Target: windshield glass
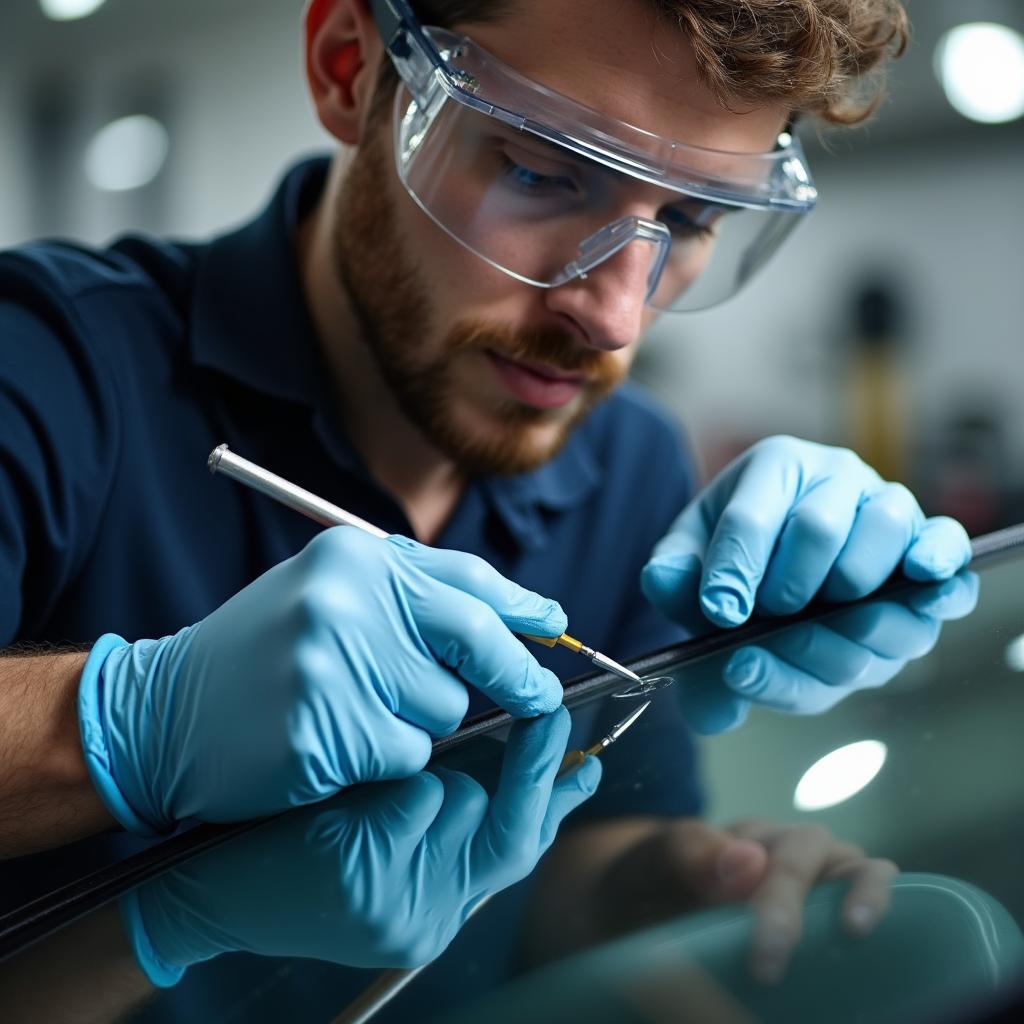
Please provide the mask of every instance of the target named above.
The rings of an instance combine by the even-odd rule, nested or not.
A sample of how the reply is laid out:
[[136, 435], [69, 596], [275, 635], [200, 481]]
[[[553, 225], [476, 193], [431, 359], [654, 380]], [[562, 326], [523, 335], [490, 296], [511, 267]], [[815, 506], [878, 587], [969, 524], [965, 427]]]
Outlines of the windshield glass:
[[[407, 1021], [673, 1021], [683, 1005], [707, 1021], [914, 1021], [970, 1011], [1000, 993], [1024, 968], [1024, 890], [1019, 863], [1024, 841], [1024, 601], [1021, 594], [1024, 548], [982, 559], [950, 583], [929, 587], [903, 585], [878, 598], [788, 623], [763, 623], [653, 654], [630, 667], [672, 681], [631, 696], [609, 676], [592, 676], [566, 688], [571, 724], [552, 716], [514, 725], [497, 714], [445, 742], [426, 771], [411, 779], [357, 787], [331, 800], [275, 819], [195, 850], [132, 889], [140, 863], [127, 862], [72, 894], [91, 914], [70, 922], [67, 891], [4, 920], [0, 994], [35, 977], [33, 1014], [58, 995], [95, 1008], [97, 1020]], [[153, 988], [135, 969], [126, 935], [141, 925], [167, 975], [167, 988]], [[581, 804], [576, 779], [601, 771], [597, 792]], [[707, 859], [726, 840], [732, 853]], [[98, 985], [122, 972], [123, 986]]]

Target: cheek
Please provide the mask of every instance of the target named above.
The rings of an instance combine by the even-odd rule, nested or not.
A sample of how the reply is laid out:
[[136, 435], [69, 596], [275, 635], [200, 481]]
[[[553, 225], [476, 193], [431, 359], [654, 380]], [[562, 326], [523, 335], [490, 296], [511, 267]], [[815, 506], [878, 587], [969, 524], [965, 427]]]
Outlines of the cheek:
[[494, 268], [450, 236], [421, 210], [396, 180], [401, 193], [396, 204], [396, 221], [406, 258], [427, 290], [432, 308], [440, 324], [449, 324], [466, 319], [514, 320], [526, 301], [535, 300], [539, 290], [523, 283]]

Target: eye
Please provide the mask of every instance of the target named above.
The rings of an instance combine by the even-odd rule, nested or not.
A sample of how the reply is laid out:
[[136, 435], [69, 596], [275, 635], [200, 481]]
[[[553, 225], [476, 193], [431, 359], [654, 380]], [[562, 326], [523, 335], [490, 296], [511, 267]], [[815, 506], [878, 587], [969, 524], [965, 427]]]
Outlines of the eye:
[[545, 174], [510, 158], [505, 152], [498, 153], [503, 169], [503, 178], [515, 188], [524, 193], [542, 195], [566, 195], [576, 193], [576, 183], [569, 176]]
[[714, 225], [722, 211], [718, 207], [702, 206], [691, 211], [679, 206], [666, 206], [659, 209], [658, 217], [675, 236], [686, 238], [706, 238], [712, 236]]

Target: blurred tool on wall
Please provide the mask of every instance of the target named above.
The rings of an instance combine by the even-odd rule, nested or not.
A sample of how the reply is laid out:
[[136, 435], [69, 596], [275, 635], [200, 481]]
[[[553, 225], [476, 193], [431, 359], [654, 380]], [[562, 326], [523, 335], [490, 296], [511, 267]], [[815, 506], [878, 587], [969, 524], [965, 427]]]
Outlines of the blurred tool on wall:
[[891, 280], [868, 278], [855, 291], [851, 308], [852, 329], [844, 350], [845, 362], [842, 373], [847, 422], [843, 432], [851, 447], [887, 480], [903, 480], [909, 477], [910, 419], [909, 399], [905, 370], [908, 341], [906, 330], [906, 303], [898, 285]]
[[957, 517], [973, 536], [1019, 522], [1022, 510], [1012, 491], [1013, 477], [1003, 416], [990, 400], [986, 406], [980, 398], [972, 399], [961, 396], [945, 419], [939, 423], [930, 438], [920, 476], [927, 489], [922, 495], [928, 509]]

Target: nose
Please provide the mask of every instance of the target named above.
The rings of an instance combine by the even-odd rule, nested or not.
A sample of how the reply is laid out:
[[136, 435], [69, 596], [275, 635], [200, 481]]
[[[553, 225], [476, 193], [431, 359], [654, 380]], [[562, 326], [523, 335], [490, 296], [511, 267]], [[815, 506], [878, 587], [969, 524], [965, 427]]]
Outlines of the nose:
[[615, 351], [632, 345], [638, 340], [645, 325], [645, 304], [648, 276], [656, 250], [650, 242], [637, 239], [591, 270], [585, 276], [549, 290], [546, 294], [546, 304], [549, 310], [572, 320], [592, 347], [606, 351]]

